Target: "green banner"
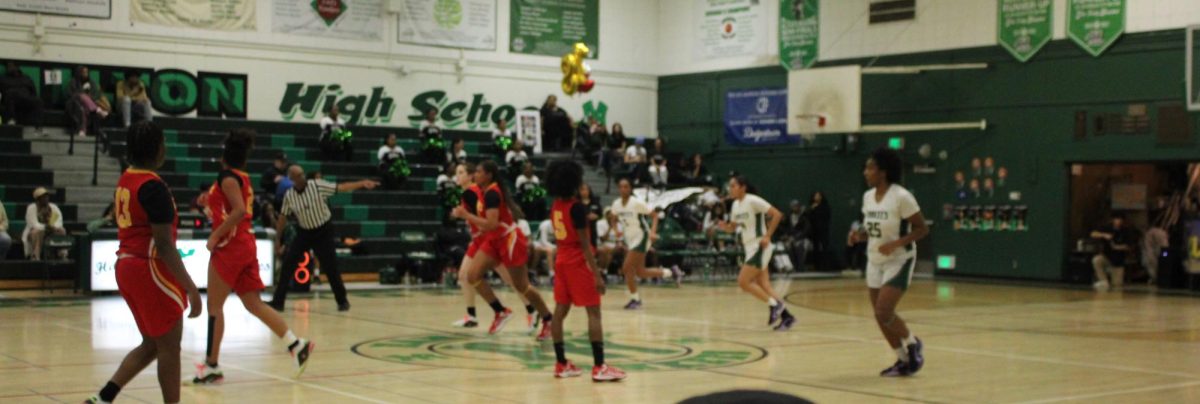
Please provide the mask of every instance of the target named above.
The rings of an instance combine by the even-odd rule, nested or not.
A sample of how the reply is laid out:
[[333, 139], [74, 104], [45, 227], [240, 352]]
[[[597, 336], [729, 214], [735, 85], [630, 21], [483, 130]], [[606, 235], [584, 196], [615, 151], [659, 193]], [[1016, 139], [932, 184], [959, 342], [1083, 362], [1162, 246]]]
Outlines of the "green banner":
[[1022, 62], [1026, 62], [1036, 54], [1042, 47], [1050, 41], [1052, 34], [1052, 18], [1053, 0], [998, 0], [998, 14], [997, 41], [1017, 59]]
[[1098, 56], [1116, 41], [1125, 30], [1126, 10], [1125, 0], [1067, 0], [1067, 35], [1081, 47], [1093, 56]]
[[599, 0], [512, 0], [510, 14], [510, 51], [516, 53], [561, 56], [569, 52], [575, 43], [583, 41], [591, 51], [589, 58], [594, 59], [599, 55]]
[[781, 63], [785, 69], [799, 69], [811, 67], [818, 60], [819, 36], [819, 0], [780, 0], [779, 39], [779, 55]]

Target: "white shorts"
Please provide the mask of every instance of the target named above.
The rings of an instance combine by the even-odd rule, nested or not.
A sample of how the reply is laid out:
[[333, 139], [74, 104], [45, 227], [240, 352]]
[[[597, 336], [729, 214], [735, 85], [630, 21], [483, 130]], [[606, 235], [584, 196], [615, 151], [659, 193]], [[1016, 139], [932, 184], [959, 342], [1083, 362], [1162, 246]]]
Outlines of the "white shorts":
[[903, 291], [907, 289], [910, 284], [915, 265], [915, 257], [906, 259], [890, 260], [878, 263], [876, 262], [868, 262], [866, 270], [866, 282], [869, 289], [878, 289], [884, 286], [890, 286], [895, 287]]
[[743, 265], [757, 268], [763, 270], [767, 270], [769, 269], [774, 249], [772, 245], [768, 245], [767, 248], [760, 251], [761, 245], [757, 243], [752, 244], [744, 244], [745, 258]]
[[630, 251], [642, 253], [648, 252], [650, 244], [649, 242], [647, 233], [641, 232], [627, 232], [624, 233], [624, 238], [625, 244]]

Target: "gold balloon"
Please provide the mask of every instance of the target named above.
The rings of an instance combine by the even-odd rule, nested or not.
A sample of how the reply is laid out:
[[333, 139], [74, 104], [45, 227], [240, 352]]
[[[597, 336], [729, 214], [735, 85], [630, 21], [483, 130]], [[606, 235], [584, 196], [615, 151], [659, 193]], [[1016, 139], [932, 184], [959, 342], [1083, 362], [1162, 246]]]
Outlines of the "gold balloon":
[[590, 81], [590, 67], [585, 64], [584, 61], [591, 50], [583, 43], [576, 43], [571, 52], [564, 55], [561, 61], [561, 68], [563, 75], [562, 87], [565, 94], [572, 95], [578, 91], [579, 87]]

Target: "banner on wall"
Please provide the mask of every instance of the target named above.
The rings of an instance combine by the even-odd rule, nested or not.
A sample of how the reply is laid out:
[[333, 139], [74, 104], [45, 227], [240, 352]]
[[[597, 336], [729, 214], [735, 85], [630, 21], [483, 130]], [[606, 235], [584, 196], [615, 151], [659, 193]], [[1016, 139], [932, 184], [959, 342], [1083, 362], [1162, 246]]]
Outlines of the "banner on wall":
[[0, 10], [46, 14], [93, 18], [111, 19], [111, 0], [5, 0], [0, 2]]
[[279, 33], [341, 39], [347, 39], [369, 41], [381, 41], [384, 29], [384, 0], [272, 0], [272, 32]]
[[584, 42], [591, 51], [588, 58], [597, 59], [599, 54], [599, 0], [512, 0], [510, 4], [510, 52], [517, 53], [560, 56], [570, 51], [575, 43]]
[[724, 120], [725, 124], [725, 136], [728, 144], [737, 145], [773, 145], [798, 143], [800, 136], [787, 136], [787, 88], [763, 88], [761, 89], [739, 90], [730, 91], [726, 95]]
[[1099, 56], [1121, 36], [1125, 30], [1126, 14], [1125, 0], [1067, 0], [1067, 35], [1078, 45], [1093, 56]]
[[767, 38], [765, 13], [758, 0], [694, 0], [698, 12], [693, 59], [700, 60], [745, 56], [758, 56], [766, 53]]
[[402, 0], [398, 20], [398, 42], [426, 45], [471, 49], [492, 50], [496, 49], [496, 0]]
[[256, 0], [130, 0], [131, 21], [158, 25], [232, 31], [251, 31], [256, 29]]
[[780, 13], [778, 33], [779, 39], [779, 53], [780, 61], [784, 68], [789, 70], [807, 68], [811, 67], [818, 59], [819, 36], [819, 0], [780, 0]]
[[1020, 62], [1026, 62], [1051, 40], [1052, 32], [1052, 18], [1053, 0], [998, 0], [998, 12], [997, 41]]
[[[96, 240], [91, 242], [90, 285], [90, 291], [114, 291], [118, 290], [115, 268], [118, 255], [119, 240]], [[207, 239], [181, 239], [176, 241], [176, 246], [178, 250], [186, 271], [191, 277], [197, 288], [206, 288], [207, 284], [210, 254], [206, 247]], [[273, 285], [274, 278], [274, 243], [271, 238], [260, 238], [255, 241], [257, 249], [256, 253], [259, 265], [258, 272], [265, 286]]]

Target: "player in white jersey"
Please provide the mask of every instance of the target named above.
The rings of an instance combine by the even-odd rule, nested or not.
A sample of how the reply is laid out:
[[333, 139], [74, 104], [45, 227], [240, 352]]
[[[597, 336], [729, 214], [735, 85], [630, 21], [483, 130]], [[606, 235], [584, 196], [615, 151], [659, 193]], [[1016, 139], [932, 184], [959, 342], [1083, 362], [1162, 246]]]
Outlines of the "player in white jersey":
[[668, 278], [675, 277], [677, 286], [679, 287], [683, 273], [676, 267], [670, 269], [660, 268], [645, 268], [646, 255], [657, 238], [658, 216], [645, 202], [633, 197], [633, 187], [629, 179], [623, 178], [618, 181], [620, 198], [614, 200], [609, 211], [616, 215], [624, 230], [624, 240], [627, 250], [622, 267], [630, 296], [630, 300], [624, 308], [628, 310], [641, 309], [642, 303], [638, 290], [638, 280], [650, 278]]
[[906, 324], [896, 313], [895, 309], [910, 283], [916, 256], [916, 242], [930, 233], [913, 194], [897, 183], [901, 180], [902, 163], [898, 154], [890, 149], [882, 148], [875, 151], [866, 163], [863, 174], [870, 189], [864, 194], [862, 212], [864, 217], [862, 230], [851, 233], [849, 243], [854, 244], [866, 238], [868, 263], [866, 273], [867, 284], [877, 323], [886, 340], [896, 353], [898, 360], [893, 366], [882, 371], [881, 376], [889, 377], [910, 376], [923, 367], [922, 342], [909, 331]]
[[718, 227], [727, 232], [740, 232], [745, 255], [738, 279], [739, 287], [770, 306], [768, 326], [778, 323], [774, 328], [777, 332], [791, 329], [796, 319], [786, 309], [782, 300], [772, 288], [768, 271], [772, 253], [771, 238], [783, 218], [783, 214], [764, 199], [754, 194], [748, 181], [744, 176], [736, 176], [730, 179], [728, 186], [730, 197], [734, 200], [730, 213], [731, 222], [721, 222]]

